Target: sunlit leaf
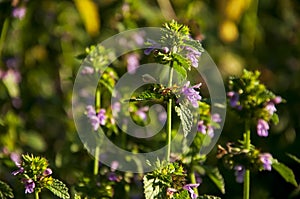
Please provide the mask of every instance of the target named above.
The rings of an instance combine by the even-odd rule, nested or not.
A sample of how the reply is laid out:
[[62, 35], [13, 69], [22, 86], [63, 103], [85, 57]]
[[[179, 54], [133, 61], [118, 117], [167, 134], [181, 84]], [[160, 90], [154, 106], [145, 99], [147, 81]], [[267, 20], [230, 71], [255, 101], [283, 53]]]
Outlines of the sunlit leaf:
[[282, 163], [281, 163], [277, 161], [276, 161], [272, 164], [272, 168], [274, 168], [286, 181], [287, 182], [288, 182], [294, 185], [294, 186], [298, 186], [297, 182], [295, 178], [295, 176], [292, 170], [288, 167]]

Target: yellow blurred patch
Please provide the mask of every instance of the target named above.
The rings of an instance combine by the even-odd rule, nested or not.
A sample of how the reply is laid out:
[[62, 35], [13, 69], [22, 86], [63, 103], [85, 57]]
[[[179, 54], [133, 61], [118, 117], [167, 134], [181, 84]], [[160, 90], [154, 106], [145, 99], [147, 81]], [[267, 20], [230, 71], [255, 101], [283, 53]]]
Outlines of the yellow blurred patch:
[[85, 27], [90, 36], [95, 36], [99, 34], [100, 26], [100, 17], [98, 12], [98, 8], [96, 4], [91, 0], [74, 0], [76, 7], [83, 21]]
[[227, 1], [226, 2], [225, 9], [224, 13], [227, 18], [234, 21], [238, 22], [239, 21], [241, 16], [245, 10], [249, 6], [249, 2], [252, 0], [229, 0]]
[[236, 41], [239, 35], [239, 33], [236, 25], [233, 21], [227, 20], [226, 20], [222, 22], [221, 23], [219, 26], [219, 36], [222, 41], [228, 43], [235, 41]]

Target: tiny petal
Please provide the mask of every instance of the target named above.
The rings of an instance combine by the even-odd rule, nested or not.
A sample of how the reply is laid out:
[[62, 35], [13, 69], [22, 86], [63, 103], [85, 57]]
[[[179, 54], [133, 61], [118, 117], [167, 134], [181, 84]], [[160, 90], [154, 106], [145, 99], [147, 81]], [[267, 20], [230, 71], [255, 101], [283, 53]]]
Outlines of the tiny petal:
[[218, 123], [222, 121], [220, 115], [217, 113], [216, 113], [212, 115], [212, 121], [217, 122]]
[[267, 122], [265, 120], [261, 119], [259, 119], [257, 125], [257, 134], [262, 137], [267, 137], [268, 135], [269, 126]]
[[206, 134], [206, 126], [204, 125], [204, 121], [202, 120], [198, 122], [198, 132], [201, 132], [202, 134]]
[[198, 91], [197, 91], [193, 89], [198, 88], [202, 85], [200, 84], [198, 84], [194, 86], [190, 87], [190, 81], [188, 81], [183, 87], [181, 90], [181, 92], [191, 103], [193, 107], [197, 108], [199, 106], [198, 101], [202, 99]]
[[266, 170], [271, 171], [272, 169], [272, 160], [273, 158], [271, 154], [269, 153], [263, 153], [259, 155], [260, 159], [260, 160], [263, 164], [264, 170]]
[[245, 168], [243, 166], [239, 165], [238, 165], [234, 167], [235, 172], [236, 180], [238, 183], [243, 183], [244, 179], [245, 172]]
[[14, 8], [12, 13], [13, 17], [20, 19], [23, 19], [26, 13], [26, 8], [24, 7], [16, 7], [18, 8]]
[[47, 176], [52, 174], [52, 170], [49, 168], [47, 168], [43, 173], [44, 176]]
[[265, 107], [265, 108], [270, 114], [271, 115], [275, 114], [273, 113], [277, 111], [276, 110], [275, 106], [273, 102], [268, 102], [266, 106]]
[[33, 180], [31, 179], [24, 179], [23, 181], [25, 184], [25, 194], [28, 194], [29, 192], [29, 194], [34, 192], [35, 184]]

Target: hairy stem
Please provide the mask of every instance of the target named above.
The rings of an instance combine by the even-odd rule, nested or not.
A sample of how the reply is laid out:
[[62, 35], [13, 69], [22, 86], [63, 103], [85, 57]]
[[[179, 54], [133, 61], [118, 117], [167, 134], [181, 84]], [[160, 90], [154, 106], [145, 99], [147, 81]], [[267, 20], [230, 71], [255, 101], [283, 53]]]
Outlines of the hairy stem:
[[[248, 169], [246, 169], [244, 179], [244, 186], [243, 199], [249, 199], [250, 193], [250, 170]], [[245, 145], [245, 149], [250, 150], [250, 146], [251, 142], [250, 137], [250, 122], [248, 121], [246, 121], [245, 126], [245, 137], [244, 135], [245, 143], [244, 141]]]
[[[172, 105], [173, 101], [171, 98], [168, 100], [167, 107], [167, 153], [166, 158], [169, 163], [170, 160], [171, 148], [172, 130]], [[172, 87], [173, 71], [173, 62], [171, 62], [169, 72], [169, 80], [168, 87]]]
[[[96, 88], [95, 103], [95, 109], [96, 113], [99, 113], [101, 106], [101, 97], [100, 86], [100, 82], [98, 82], [97, 89]], [[100, 147], [98, 142], [96, 145], [95, 151], [94, 168], [94, 172], [93, 170], [94, 175], [97, 175], [99, 170], [99, 161]]]

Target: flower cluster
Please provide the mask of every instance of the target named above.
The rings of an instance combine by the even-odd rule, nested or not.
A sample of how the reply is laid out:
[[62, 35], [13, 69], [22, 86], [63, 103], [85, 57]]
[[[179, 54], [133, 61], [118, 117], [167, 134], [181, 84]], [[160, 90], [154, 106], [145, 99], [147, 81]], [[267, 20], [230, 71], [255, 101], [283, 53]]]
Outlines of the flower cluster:
[[263, 170], [270, 171], [272, 170], [272, 164], [274, 161], [272, 155], [269, 153], [262, 153], [258, 150], [253, 147], [249, 150], [243, 149], [243, 145], [239, 145], [235, 146], [232, 142], [227, 144], [227, 149], [222, 148], [224, 147], [218, 146], [218, 154], [217, 158], [221, 158], [226, 166], [229, 168], [234, 170], [235, 178], [236, 176], [236, 181], [239, 183], [243, 183], [244, 179], [245, 170], [247, 169], [251, 169], [253, 171], [259, 171]]
[[229, 100], [229, 104], [233, 109], [238, 111], [240, 116], [244, 118], [252, 118], [254, 123], [256, 123], [257, 130], [257, 134], [262, 137], [268, 137], [269, 123], [271, 121], [277, 124], [278, 120], [275, 104], [276, 105], [282, 102], [284, 100], [279, 96], [277, 96], [267, 89], [259, 80], [260, 73], [257, 71], [252, 72], [245, 69], [241, 77], [231, 77], [229, 81], [229, 90], [227, 93]]
[[198, 91], [194, 90], [197, 89], [199, 89], [201, 85], [201, 83], [198, 84], [190, 87], [190, 81], [189, 81], [182, 87], [181, 92], [188, 100], [192, 105], [193, 107], [198, 108], [199, 106], [198, 102], [201, 100], [201, 97]]
[[15, 162], [15, 163], [18, 168], [18, 170], [12, 172], [12, 175], [17, 176], [21, 176], [21, 182], [24, 184], [25, 188], [25, 193], [28, 194], [35, 192], [36, 188], [38, 193], [44, 186], [51, 185], [53, 181], [51, 176], [50, 175], [52, 174], [52, 170], [48, 167], [48, 164], [46, 159], [41, 157], [35, 157], [27, 155], [22, 155], [23, 161], [21, 162]]
[[106, 110], [104, 109], [100, 109], [100, 110], [97, 114], [93, 106], [92, 105], [88, 105], [86, 108], [87, 113], [86, 113], [94, 130], [97, 131], [100, 126], [101, 125], [105, 125], [106, 121]]

